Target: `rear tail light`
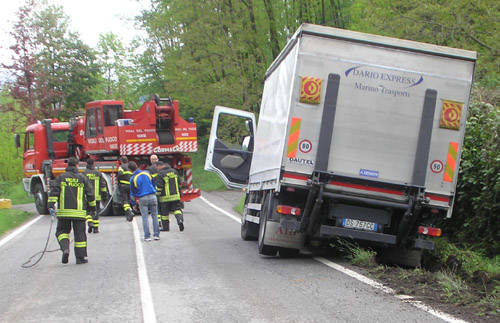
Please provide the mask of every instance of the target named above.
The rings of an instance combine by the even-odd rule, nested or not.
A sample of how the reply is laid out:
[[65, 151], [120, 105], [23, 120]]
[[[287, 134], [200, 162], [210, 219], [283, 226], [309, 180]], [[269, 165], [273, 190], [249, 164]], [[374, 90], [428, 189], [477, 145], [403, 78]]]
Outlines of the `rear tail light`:
[[442, 233], [442, 230], [439, 228], [429, 227], [419, 226], [418, 229], [418, 233], [420, 234], [432, 236], [436, 237], [440, 237]]
[[301, 209], [299, 208], [289, 206], [285, 205], [278, 205], [277, 208], [277, 212], [281, 214], [299, 216], [301, 213]]

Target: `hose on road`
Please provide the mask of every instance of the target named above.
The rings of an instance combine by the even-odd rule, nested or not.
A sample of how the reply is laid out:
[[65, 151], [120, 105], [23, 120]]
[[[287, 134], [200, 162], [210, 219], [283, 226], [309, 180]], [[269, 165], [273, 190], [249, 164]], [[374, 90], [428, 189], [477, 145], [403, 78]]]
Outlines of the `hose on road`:
[[[51, 209], [50, 208], [51, 221], [49, 230], [47, 238], [45, 244], [44, 249], [41, 251], [36, 253], [32, 256], [24, 263], [20, 266], [23, 268], [31, 268], [38, 264], [46, 253], [55, 252], [61, 250], [60, 248], [55, 249], [51, 250], [47, 250], [48, 245], [50, 238], [53, 226], [54, 221], [56, 217], [55, 210]], [[114, 190], [112, 195], [111, 194], [109, 199], [105, 207], [100, 210], [99, 215], [99, 216], [103, 214], [102, 213], [109, 205], [113, 199], [112, 197], [115, 192]], [[33, 263], [31, 263], [33, 258], [34, 258], [39, 255], [40, 255], [38, 259]]]
[[[47, 249], [51, 234], [54, 221], [56, 216], [55, 215], [55, 211], [52, 209], [50, 209], [51, 217], [51, 221], [49, 230], [48, 234], [43, 251], [38, 252], [29, 258], [26, 262], [21, 265], [22, 268], [31, 268], [38, 264], [41, 260], [45, 254], [45, 253], [54, 252], [61, 250], [60, 248], [55, 249], [51, 250], [47, 250]], [[33, 263], [31, 263], [33, 258], [35, 258], [35, 257], [40, 254], [39, 258]]]

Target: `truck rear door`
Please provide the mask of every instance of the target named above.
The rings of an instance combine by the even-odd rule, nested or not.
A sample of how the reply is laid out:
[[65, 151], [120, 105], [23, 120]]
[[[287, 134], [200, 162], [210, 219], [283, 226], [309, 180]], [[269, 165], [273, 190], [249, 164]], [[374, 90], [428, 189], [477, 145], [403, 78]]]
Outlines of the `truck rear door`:
[[205, 170], [216, 172], [227, 187], [234, 188], [242, 188], [246, 186], [248, 182], [249, 172], [252, 158], [255, 123], [255, 117], [253, 113], [219, 106], [215, 106], [211, 130], [205, 164]]

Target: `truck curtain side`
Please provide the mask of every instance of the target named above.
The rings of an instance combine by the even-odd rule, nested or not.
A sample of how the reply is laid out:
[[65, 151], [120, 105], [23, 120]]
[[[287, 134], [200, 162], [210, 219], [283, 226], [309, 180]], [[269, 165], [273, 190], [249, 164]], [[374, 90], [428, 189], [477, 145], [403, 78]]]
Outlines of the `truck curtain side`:
[[[254, 138], [255, 142], [248, 179], [246, 208], [242, 220], [242, 238], [259, 240], [259, 251], [264, 254], [295, 254], [305, 243], [317, 245], [336, 237], [351, 238], [380, 248], [387, 257], [402, 264], [415, 265], [420, 262], [421, 250], [434, 248], [430, 236], [440, 236], [440, 229], [433, 227], [437, 219], [451, 216], [476, 54], [468, 51], [313, 25], [303, 24], [267, 71], [258, 125]], [[215, 156], [210, 154], [214, 149], [211, 135], [205, 168], [210, 169]], [[238, 153], [234, 150], [216, 154], [220, 159]], [[215, 115], [232, 112], [215, 109]], [[231, 164], [233, 174], [239, 170]], [[226, 171], [218, 166], [219, 175]], [[213, 122], [213, 127], [224, 127]]]

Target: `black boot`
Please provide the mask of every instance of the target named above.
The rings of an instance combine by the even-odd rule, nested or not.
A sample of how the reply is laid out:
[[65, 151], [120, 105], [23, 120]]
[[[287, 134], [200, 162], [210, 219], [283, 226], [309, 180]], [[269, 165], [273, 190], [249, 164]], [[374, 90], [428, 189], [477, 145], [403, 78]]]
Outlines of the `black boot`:
[[69, 255], [69, 250], [63, 250], [62, 260], [60, 261], [64, 264], [67, 264], [68, 263]]
[[133, 220], [134, 215], [132, 211], [133, 210], [127, 210], [126, 213], [126, 219], [129, 223], [130, 222]]
[[88, 227], [88, 233], [92, 233], [92, 226], [89, 222]]
[[179, 225], [179, 229], [180, 231], [184, 231], [184, 226], [183, 222], [180, 222]]
[[169, 220], [163, 220], [162, 223], [162, 231], [169, 231]]
[[82, 258], [76, 258], [76, 264], [83, 264], [88, 263], [88, 259]]
[[93, 233], [99, 233], [99, 231], [98, 227], [93, 227]]

